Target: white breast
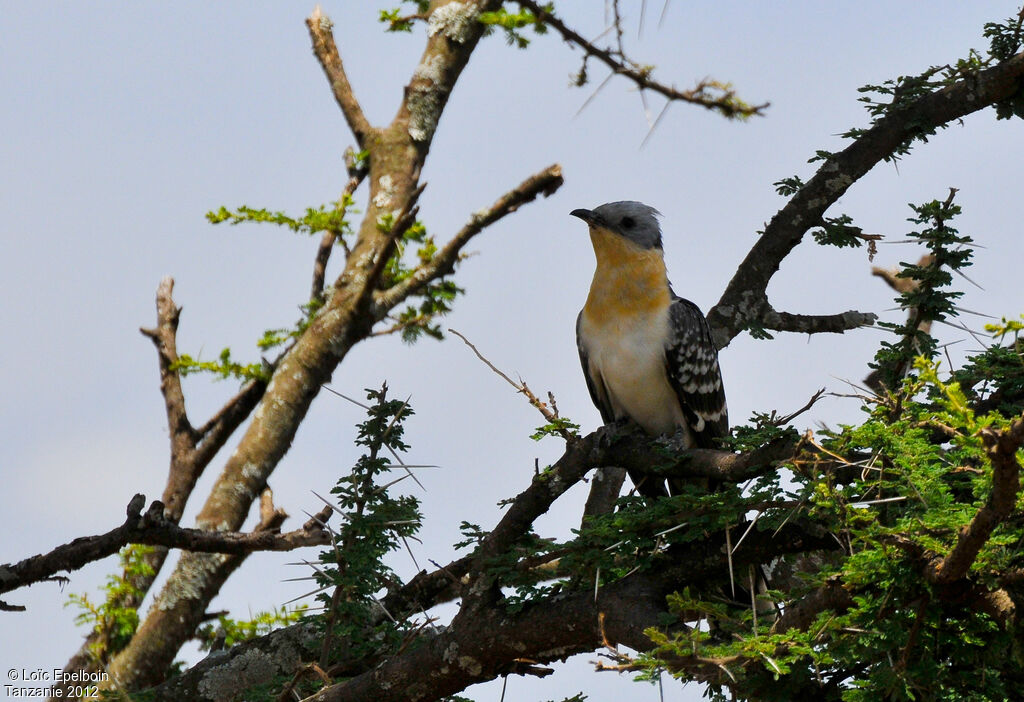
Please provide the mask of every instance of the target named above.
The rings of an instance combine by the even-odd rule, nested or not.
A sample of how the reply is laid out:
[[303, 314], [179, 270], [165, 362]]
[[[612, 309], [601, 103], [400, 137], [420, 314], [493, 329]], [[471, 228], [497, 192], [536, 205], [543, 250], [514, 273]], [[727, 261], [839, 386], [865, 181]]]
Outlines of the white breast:
[[689, 444], [693, 441], [675, 393], [666, 376], [664, 347], [668, 325], [668, 308], [642, 315], [616, 316], [601, 324], [597, 323], [584, 314], [581, 320], [580, 339], [588, 357], [591, 376], [602, 385], [611, 403], [616, 418], [630, 418], [651, 435], [670, 434], [683, 427], [686, 432]]

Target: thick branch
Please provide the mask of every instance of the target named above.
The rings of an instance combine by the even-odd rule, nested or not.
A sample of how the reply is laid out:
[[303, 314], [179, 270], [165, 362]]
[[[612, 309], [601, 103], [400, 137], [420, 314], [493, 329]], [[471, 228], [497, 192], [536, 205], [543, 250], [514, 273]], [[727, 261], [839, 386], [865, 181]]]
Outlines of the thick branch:
[[717, 346], [722, 349], [738, 334], [752, 323], [758, 323], [768, 284], [782, 262], [802, 239], [806, 232], [820, 223], [826, 210], [877, 163], [894, 152], [909, 139], [1010, 97], [1019, 90], [1024, 70], [1024, 52], [940, 90], [912, 100], [881, 118], [845, 149], [829, 157], [814, 175], [772, 219], [740, 265], [719, 301], [707, 315]]
[[[159, 501], [154, 501], [145, 513], [140, 512], [146, 498], [137, 494], [128, 506], [126, 522], [105, 534], [78, 538], [47, 553], [28, 558], [18, 563], [0, 566], [0, 594], [36, 582], [53, 579], [60, 571], [74, 571], [89, 563], [114, 554], [127, 544], [141, 544], [183, 549], [191, 551], [230, 554], [246, 554], [256, 551], [287, 551], [302, 547], [330, 543], [330, 534], [311, 519], [303, 528], [282, 534], [273, 531], [284, 513], [275, 513], [269, 520], [265, 519], [260, 529], [252, 533], [216, 532], [181, 527], [164, 517], [164, 505]], [[329, 513], [317, 516], [322, 521], [329, 517]]]
[[[348, 84], [328, 60], [325, 70], [364, 149], [369, 151], [369, 196], [364, 217], [344, 269], [335, 281], [333, 293], [301, 336], [276, 365], [272, 379], [241, 441], [228, 459], [197, 519], [199, 527], [214, 530], [238, 530], [255, 499], [287, 450], [318, 391], [353, 346], [368, 337], [377, 319], [371, 308], [371, 296], [405, 218], [413, 214], [419, 176], [439, 114], [480, 37], [484, 26], [470, 21], [453, 39], [448, 28], [441, 25], [429, 37], [421, 64], [413, 79], [421, 100], [417, 109], [409, 110], [409, 93], [391, 126], [374, 131], [355, 107]], [[191, 636], [211, 600], [244, 557], [186, 552], [128, 646], [109, 663], [111, 683], [130, 690], [160, 682], [182, 643]], [[321, 16], [308, 25], [315, 46], [331, 59], [330, 22]], [[483, 0], [479, 3], [434, 3], [434, 13], [441, 9], [496, 9], [500, 0]], [[429, 134], [418, 128], [425, 123], [432, 125]]]
[[408, 297], [419, 292], [430, 282], [453, 272], [462, 250], [471, 239], [487, 227], [515, 211], [522, 205], [532, 201], [539, 195], [550, 196], [564, 183], [559, 164], [554, 164], [528, 178], [518, 186], [503, 195], [487, 209], [474, 213], [470, 220], [429, 262], [419, 266], [413, 274], [398, 284], [375, 295], [375, 302], [380, 318]]
[[312, 42], [313, 50], [325, 73], [335, 98], [360, 148], [365, 148], [368, 137], [374, 129], [365, 116], [349, 82], [347, 75], [332, 33], [332, 21], [322, 13], [318, 4], [306, 22]]
[[[483, 608], [472, 616], [463, 616], [472, 606], [464, 597], [462, 609], [450, 626], [420, 647], [412, 647], [354, 678], [322, 690], [309, 700], [336, 702], [373, 699], [377, 702], [429, 700], [453, 694], [474, 683], [490, 680], [506, 671], [513, 661], [525, 658], [538, 663], [561, 660], [575, 653], [594, 650], [606, 644], [623, 644], [640, 651], [652, 647], [643, 631], [664, 616], [667, 594], [694, 582], [725, 575], [728, 566], [720, 544], [707, 540], [679, 549], [657, 569], [635, 573], [593, 592], [590, 588], [546, 599], [512, 616], [501, 607]], [[734, 560], [744, 566], [770, 554], [836, 547], [830, 536], [815, 537], [790, 524], [775, 535], [767, 533], [751, 534], [751, 545], [735, 553]]]
[[986, 503], [978, 512], [969, 524], [961, 530], [956, 545], [944, 559], [934, 564], [928, 576], [931, 581], [940, 584], [952, 583], [965, 576], [994, 529], [1013, 511], [1020, 488], [1020, 467], [1015, 454], [1024, 442], [1024, 416], [1011, 423], [1010, 427], [1002, 431], [986, 428], [981, 433], [993, 470], [991, 492]]
[[506, 551], [528, 530], [536, 519], [547, 511], [555, 500], [583, 478], [586, 472], [595, 465], [600, 465], [601, 445], [606, 442], [606, 430], [602, 428], [584, 438], [567, 441], [565, 452], [559, 460], [544, 472], [535, 476], [529, 487], [515, 498], [497, 525], [481, 542], [473, 554], [473, 561], [469, 572], [470, 584], [461, 609], [453, 623], [476, 616], [498, 593], [494, 588], [496, 580], [486, 572], [492, 559]]
[[633, 432], [627, 436], [619, 437], [601, 452], [598, 465], [621, 466], [631, 472], [656, 475], [660, 478], [682, 478], [686, 479], [707, 478], [717, 482], [738, 483], [774, 470], [776, 464], [793, 456], [797, 445], [795, 440], [788, 438], [780, 438], [748, 453], [735, 453], [723, 450], [686, 448], [684, 435], [677, 434], [672, 437], [652, 441], [640, 432]]
[[[421, 634], [417, 646], [407, 646], [404, 652], [384, 661], [372, 654], [356, 653], [339, 641], [330, 670], [343, 670], [346, 676], [359, 676], [351, 689], [331, 688], [330, 694], [345, 694], [337, 699], [378, 699], [419, 699], [421, 694], [438, 694], [439, 689], [456, 691], [466, 686], [507, 672], [515, 660], [525, 657], [539, 661], [557, 660], [578, 651], [595, 650], [607, 642], [620, 642], [640, 651], [651, 645], [642, 631], [663, 616], [666, 595], [685, 586], [728, 577], [728, 567], [719, 541], [709, 539], [675, 548], [657, 559], [655, 567], [601, 588], [596, 599], [589, 587], [538, 602], [517, 615], [506, 616], [502, 607], [482, 609], [479, 617], [463, 617], [445, 629], [443, 645], [429, 629]], [[296, 667], [319, 656], [319, 639], [308, 624], [299, 624], [210, 656], [192, 669], [151, 691], [157, 700], [195, 699], [208, 700], [227, 698], [244, 693], [249, 686], [272, 681], [274, 675], [291, 675]], [[455, 597], [464, 588], [463, 579], [475, 558], [465, 557], [429, 573], [424, 572], [383, 600], [384, 608], [400, 621]], [[835, 549], [838, 545], [829, 534], [792, 522], [777, 532], [753, 532], [733, 556], [737, 568], [788, 553]], [[266, 678], [241, 680], [237, 673], [250, 670], [257, 659]], [[406, 679], [410, 685], [424, 683], [426, 692], [417, 687], [387, 684]], [[427, 660], [414, 652], [424, 647], [432, 649]], [[377, 683], [382, 689], [368, 692]]]
[[854, 602], [852, 595], [843, 585], [842, 581], [837, 577], [832, 577], [820, 588], [806, 595], [798, 601], [786, 606], [782, 615], [777, 619], [772, 628], [772, 633], [782, 633], [791, 629], [806, 630], [815, 620], [821, 612], [829, 610], [839, 613], [845, 612]]

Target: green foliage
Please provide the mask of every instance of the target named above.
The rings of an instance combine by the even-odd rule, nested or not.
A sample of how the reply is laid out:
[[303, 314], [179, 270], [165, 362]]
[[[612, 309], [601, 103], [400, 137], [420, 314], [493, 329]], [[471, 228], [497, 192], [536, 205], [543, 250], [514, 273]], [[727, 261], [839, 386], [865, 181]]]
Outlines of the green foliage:
[[262, 350], [272, 349], [298, 338], [311, 324], [316, 314], [323, 305], [324, 301], [315, 299], [299, 306], [303, 316], [290, 328], [267, 329], [257, 342], [257, 346]]
[[796, 440], [798, 435], [795, 429], [790, 426], [780, 426], [779, 421], [774, 412], [770, 413], [755, 412], [747, 424], [734, 427], [729, 436], [720, 439], [723, 448], [728, 450], [748, 452], [758, 449], [774, 441], [785, 439]]
[[341, 201], [327, 205], [321, 205], [316, 208], [308, 207], [301, 217], [289, 216], [283, 212], [252, 208], [244, 205], [232, 211], [223, 206], [216, 211], [207, 212], [206, 219], [213, 224], [227, 223], [234, 225], [251, 222], [256, 223], [267, 223], [285, 227], [294, 232], [311, 235], [322, 232], [330, 231], [342, 237], [351, 233], [351, 228], [345, 216], [351, 209], [353, 202], [351, 195], [346, 195]]
[[[484, 12], [479, 15], [478, 20], [487, 26], [488, 33], [497, 27], [504, 31], [507, 43], [520, 49], [526, 49], [531, 41], [519, 30], [529, 27], [537, 34], [541, 35], [546, 33], [547, 27], [532, 11], [525, 8], [520, 8], [516, 11], [511, 12], [502, 6], [498, 11]], [[541, 7], [545, 12], [554, 13], [554, 3], [547, 3]]]
[[[108, 575], [103, 589], [104, 597], [102, 603], [95, 603], [85, 594], [70, 594], [64, 607], [72, 606], [79, 610], [74, 622], [80, 626], [87, 626], [96, 637], [89, 647], [89, 652], [95, 662], [104, 665], [129, 643], [139, 624], [137, 605], [146, 593], [136, 585], [140, 579], [147, 579], [155, 573], [147, 558], [154, 551], [153, 547], [141, 545], [130, 545], [120, 549], [119, 558], [121, 573]], [[132, 602], [136, 606], [127, 606]]]
[[[913, 101], [925, 95], [941, 89], [970, 73], [975, 72], [982, 67], [973, 51], [970, 60], [961, 66], [962, 72], [949, 66], [943, 67], [933, 66], [920, 74], [912, 76], [900, 76], [877, 85], [868, 84], [857, 90], [865, 95], [857, 99], [863, 103], [872, 119], [872, 126], [887, 115], [897, 113]], [[909, 153], [915, 141], [927, 142], [929, 137], [935, 133], [936, 129], [920, 127], [891, 153], [883, 159], [888, 162], [896, 160]], [[864, 132], [854, 129], [842, 135], [848, 138], [855, 138]], [[946, 125], [939, 127], [945, 129]]]
[[882, 384], [891, 389], [898, 387], [903, 376], [912, 366], [915, 358], [920, 355], [930, 359], [936, 354], [936, 342], [931, 335], [918, 327], [923, 322], [941, 321], [956, 315], [955, 301], [961, 296], [961, 292], [948, 289], [952, 281], [952, 273], [970, 265], [972, 253], [970, 237], [962, 236], [950, 225], [950, 221], [961, 212], [960, 207], [952, 203], [952, 196], [944, 202], [935, 200], [920, 206], [910, 205], [916, 215], [908, 220], [926, 227], [909, 233], [909, 237], [924, 244], [932, 258], [923, 264], [902, 263], [902, 269], [898, 277], [911, 279], [916, 283], [912, 289], [901, 294], [897, 299], [902, 309], [914, 310], [902, 324], [879, 322], [879, 326], [893, 331], [898, 338], [895, 342], [883, 341], [871, 366], [879, 371]]
[[[819, 449], [813, 446], [790, 463], [796, 491], [784, 502], [780, 475], [765, 476], [755, 488], [764, 492], [758, 529], [773, 530], [785, 520], [798, 520], [835, 534], [837, 549], [831, 556], [809, 563], [794, 560], [793, 590], [773, 596], [799, 601], [802, 596], [831, 584], [850, 594], [850, 604], [836, 609], [825, 608], [804, 626], [778, 631], [773, 618], [761, 615], [755, 626], [752, 607], [741, 608], [688, 587], [669, 598], [670, 610], [689, 621], [697, 614], [716, 623], [713, 631], [698, 627], [652, 628], [647, 633], [657, 648], [634, 661], [651, 678], [664, 669], [685, 681], [700, 673], [711, 680], [710, 699], [790, 700], [817, 697], [828, 700], [927, 699], [1012, 699], [1024, 669], [1016, 626], [1001, 627], [984, 607], [975, 607], [963, 593], [973, 586], [999, 587], [1006, 572], [1018, 572], [1024, 564], [1024, 524], [1016, 517], [997, 527], [972, 564], [968, 583], [954, 591], [931, 584], [923, 574], [930, 554], [947, 555], [992, 492], [991, 464], [980, 438], [981, 430], [1005, 428], [1019, 412], [977, 411], [978, 395], [965, 390], [955, 378], [972, 376], [975, 369], [943, 380], [937, 364], [923, 357], [916, 359], [916, 373], [904, 381], [893, 396], [878, 401], [861, 424], [824, 432]], [[763, 414], [749, 427], [737, 429], [733, 447], [747, 451], [776, 436]], [[993, 368], [991, 349], [970, 360], [970, 368]], [[1020, 355], [1009, 360], [1020, 373]], [[707, 523], [709, 534], [721, 523]]]
[[389, 451], [404, 452], [409, 448], [403, 441], [404, 421], [414, 412], [407, 402], [387, 399], [387, 384], [379, 390], [367, 390], [367, 397], [371, 402], [367, 420], [358, 425], [355, 444], [367, 448], [349, 473], [341, 477], [331, 492], [341, 510], [341, 525], [334, 536], [332, 546], [321, 552], [315, 578], [321, 589], [318, 597], [326, 611], [315, 619], [323, 623], [331, 641], [344, 640], [347, 655], [385, 654], [394, 650], [400, 645], [411, 624], [405, 621], [397, 622], [381, 617], [377, 594], [399, 583], [399, 579], [384, 562], [384, 558], [399, 547], [404, 539], [414, 536], [420, 527], [421, 519], [418, 500], [412, 496], [391, 494], [390, 488], [404, 477], [394, 480], [392, 471], [398, 468], [383, 455]]
[[835, 153], [825, 150], [819, 150], [821, 149], [815, 151], [815, 156], [811, 157], [807, 162], [810, 163], [814, 163], [820, 161], [825, 161], [833, 157]]
[[[418, 303], [408, 305], [393, 319], [394, 325], [389, 331], [399, 331], [404, 342], [412, 344], [424, 335], [439, 340], [444, 336], [436, 319], [450, 313], [454, 299], [465, 292], [445, 275], [424, 283], [417, 293]], [[395, 251], [388, 261], [378, 284], [380, 289], [385, 290], [404, 282], [414, 275], [419, 267], [431, 263], [439, 252], [433, 236], [429, 235], [424, 224], [418, 221], [409, 227], [396, 244]], [[393, 224], [393, 215], [385, 214], [377, 225], [384, 231], [390, 231]]]
[[250, 380], [269, 381], [269, 370], [261, 363], [241, 364], [232, 359], [230, 348], [226, 347], [221, 352], [216, 361], [204, 361], [193, 357], [187, 354], [181, 354], [178, 359], [171, 365], [171, 369], [183, 376], [204, 372], [211, 373], [217, 376], [221, 379], [234, 378], [244, 382]]
[[459, 527], [464, 539], [454, 544], [454, 549], [459, 550], [471, 546], [477, 546], [487, 536], [488, 532], [484, 531], [479, 525], [470, 523], [462, 520]]
[[951, 379], [961, 387], [968, 401], [974, 405], [997, 411], [1005, 416], [1017, 416], [1024, 412], [1024, 341], [1019, 336], [1024, 327], [1024, 320], [1008, 320], [1004, 318], [1001, 323], [985, 325], [997, 340], [1008, 340], [1007, 344], [990, 346], [953, 372]]
[[219, 615], [216, 625], [208, 624], [200, 627], [196, 634], [201, 650], [208, 651], [217, 643], [227, 649], [239, 643], [251, 640], [275, 630], [295, 623], [304, 617], [307, 609], [307, 605], [300, 605], [290, 610], [283, 606], [279, 611], [276, 607], [271, 610], [258, 612], [249, 620], [237, 620], [225, 615]]
[[429, 10], [430, 0], [403, 0], [403, 4], [412, 4], [414, 9], [411, 13], [404, 11], [402, 7], [380, 10], [379, 21], [388, 25], [385, 31], [392, 32], [411, 32], [415, 20], [424, 18]]
[[565, 417], [555, 417], [553, 421], [539, 427], [536, 430], [530, 437], [533, 441], [539, 441], [546, 437], [551, 436], [558, 438], [562, 438], [565, 432], [576, 435], [580, 427], [580, 425]]
[[821, 245], [827, 245], [839, 247], [860, 247], [864, 241], [864, 236], [861, 228], [852, 225], [852, 218], [845, 214], [835, 217], [825, 217], [821, 227], [811, 232], [816, 242]]
[[[1011, 17], [1003, 23], [987, 23], [984, 28], [984, 36], [990, 40], [989, 54], [992, 60], [1001, 62], [1007, 60], [1020, 51], [1024, 38], [1024, 32], [1021, 27], [1024, 22], [1024, 10], [1016, 16]], [[997, 119], [1024, 118], [1024, 84], [1020, 88], [1014, 96], [995, 104]]]
[[[987, 57], [972, 49], [968, 50], [968, 55], [952, 64], [931, 67], [919, 74], [911, 76], [902, 76], [876, 85], [871, 84], [861, 87], [858, 91], [864, 94], [859, 100], [865, 104], [874, 124], [883, 117], [897, 113], [908, 105], [911, 101], [949, 86], [958, 81], [971, 78], [995, 63], [1005, 61], [1018, 52], [1022, 44], [1021, 15], [1009, 18], [1005, 23], [987, 23], [984, 28], [984, 36], [990, 40], [990, 49]], [[1024, 117], [1024, 85], [1013, 97], [995, 104], [997, 119], [1008, 119], [1012, 117]], [[885, 161], [895, 161], [909, 152], [914, 142], [926, 142], [937, 129], [920, 126], [890, 155], [885, 157]], [[864, 133], [864, 129], [851, 129], [842, 136], [855, 139]], [[938, 129], [945, 129], [949, 125], [943, 124]]]
[[755, 340], [771, 340], [775, 337], [756, 320], [750, 320], [747, 324], [745, 328], [748, 334]]
[[1024, 37], [1022, 33], [1022, 23], [1024, 23], [1024, 13], [1009, 18], [1003, 23], [992, 22], [984, 24], [983, 35], [990, 40], [989, 54], [996, 60], [1001, 62], [1007, 60], [1020, 51]]
[[797, 176], [791, 176], [777, 181], [773, 184], [780, 195], [787, 197], [796, 193], [805, 183]]
[[[301, 217], [292, 217], [283, 212], [252, 208], [244, 205], [233, 211], [222, 206], [217, 212], [207, 212], [206, 217], [212, 224], [227, 223], [234, 225], [250, 222], [257, 223], [267, 223], [285, 227], [294, 232], [311, 235], [323, 232], [334, 233], [338, 244], [344, 244], [345, 238], [352, 234], [351, 227], [345, 218], [347, 213], [353, 211], [353, 199], [347, 193], [340, 201], [315, 208], [309, 207]], [[230, 348], [224, 347], [216, 360], [205, 360], [183, 353], [171, 367], [183, 376], [198, 373], [210, 373], [221, 379], [233, 378], [243, 382], [254, 380], [265, 382], [269, 381], [272, 369], [267, 363], [241, 363], [233, 359]], [[323, 299], [315, 298], [300, 306], [301, 316], [292, 327], [267, 329], [256, 343], [259, 349], [265, 351], [273, 349], [296, 339], [308, 328], [316, 314], [324, 303]], [[362, 152], [355, 157], [358, 163], [365, 160], [368, 152]]]
[[1003, 317], [1000, 323], [994, 324], [986, 324], [985, 328], [988, 332], [992, 333], [995, 338], [1000, 340], [1012, 334], [1014, 339], [1013, 344], [1019, 351], [1020, 347], [1020, 334], [1024, 329], [1024, 315], [1022, 315], [1020, 320], [1009, 320]]

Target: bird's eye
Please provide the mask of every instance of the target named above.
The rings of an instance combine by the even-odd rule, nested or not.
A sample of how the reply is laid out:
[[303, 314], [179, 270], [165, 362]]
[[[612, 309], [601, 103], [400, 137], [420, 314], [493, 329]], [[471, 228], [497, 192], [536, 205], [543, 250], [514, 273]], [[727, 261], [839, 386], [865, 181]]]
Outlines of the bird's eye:
[[626, 216], [621, 221], [621, 225], [625, 228], [630, 229], [635, 225], [635, 221], [632, 217]]

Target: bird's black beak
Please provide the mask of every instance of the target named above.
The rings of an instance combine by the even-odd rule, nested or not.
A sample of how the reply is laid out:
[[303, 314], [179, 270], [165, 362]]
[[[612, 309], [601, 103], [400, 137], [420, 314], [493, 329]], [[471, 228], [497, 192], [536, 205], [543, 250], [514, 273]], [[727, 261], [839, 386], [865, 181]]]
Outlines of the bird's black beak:
[[587, 209], [579, 208], [570, 212], [570, 215], [580, 218], [589, 225], [597, 225], [599, 217], [592, 211]]

